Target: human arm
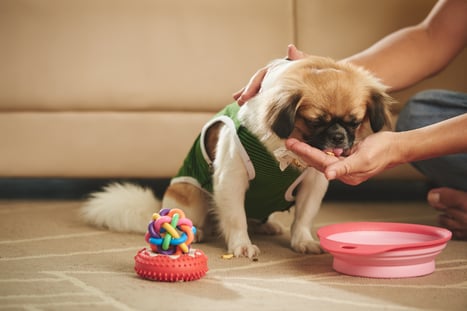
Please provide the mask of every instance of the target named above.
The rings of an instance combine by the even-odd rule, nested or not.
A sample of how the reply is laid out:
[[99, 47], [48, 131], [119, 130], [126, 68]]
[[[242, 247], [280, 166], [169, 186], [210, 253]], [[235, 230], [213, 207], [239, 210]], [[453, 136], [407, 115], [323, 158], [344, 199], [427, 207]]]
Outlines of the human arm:
[[344, 60], [364, 67], [381, 79], [383, 83], [389, 86], [391, 91], [401, 90], [434, 75], [446, 67], [463, 49], [467, 41], [467, 0], [439, 0], [426, 18], [419, 24], [399, 30], [385, 37], [370, 47], [359, 53], [349, 57]]
[[[467, 0], [439, 0], [428, 16], [419, 24], [401, 29], [383, 38], [373, 45], [361, 52], [344, 59], [344, 60], [364, 67], [378, 77], [388, 86], [390, 91], [401, 90], [436, 74], [448, 65], [463, 49], [467, 41]], [[258, 93], [262, 81], [268, 69], [267, 65], [257, 71], [244, 88], [233, 94], [234, 99], [241, 105]], [[295, 60], [308, 56], [293, 45], [288, 45], [288, 59]]]
[[428, 126], [404, 132], [381, 132], [370, 135], [356, 145], [351, 151], [351, 155], [346, 158], [336, 158], [306, 144], [292, 139], [287, 140], [286, 146], [311, 166], [323, 172], [328, 179], [338, 179], [348, 184], [357, 185], [388, 168], [404, 163], [422, 160], [450, 154], [467, 152], [467, 113], [459, 116]]

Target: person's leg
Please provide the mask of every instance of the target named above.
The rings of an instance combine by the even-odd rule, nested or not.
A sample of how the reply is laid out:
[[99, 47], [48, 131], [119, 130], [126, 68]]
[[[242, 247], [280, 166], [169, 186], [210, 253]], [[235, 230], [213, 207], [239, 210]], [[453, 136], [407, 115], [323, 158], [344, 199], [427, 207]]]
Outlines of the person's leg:
[[[440, 90], [432, 90], [419, 93], [409, 100], [409, 101], [401, 112], [396, 127], [396, 131], [405, 131], [425, 126], [439, 122], [467, 112], [467, 94]], [[467, 191], [467, 154], [456, 154], [428, 160], [412, 163], [414, 166], [437, 185]]]
[[[443, 212], [440, 218], [440, 224], [452, 231], [455, 238], [467, 239], [467, 154], [458, 154], [412, 163], [415, 167], [437, 185], [442, 188], [432, 189], [428, 195], [428, 202], [435, 208]], [[401, 112], [396, 127], [396, 131], [405, 131], [425, 126], [448, 119], [461, 114], [467, 113], [467, 94], [441, 90], [431, 90], [419, 93], [409, 100], [407, 104]]]

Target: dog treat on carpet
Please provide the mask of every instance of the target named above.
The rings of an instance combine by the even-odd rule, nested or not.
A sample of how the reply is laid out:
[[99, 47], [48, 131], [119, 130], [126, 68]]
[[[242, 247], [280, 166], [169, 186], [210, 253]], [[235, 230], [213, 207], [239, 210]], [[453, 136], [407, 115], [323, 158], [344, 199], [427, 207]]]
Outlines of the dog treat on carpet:
[[232, 259], [234, 256], [234, 254], [224, 254], [220, 257], [223, 259]]

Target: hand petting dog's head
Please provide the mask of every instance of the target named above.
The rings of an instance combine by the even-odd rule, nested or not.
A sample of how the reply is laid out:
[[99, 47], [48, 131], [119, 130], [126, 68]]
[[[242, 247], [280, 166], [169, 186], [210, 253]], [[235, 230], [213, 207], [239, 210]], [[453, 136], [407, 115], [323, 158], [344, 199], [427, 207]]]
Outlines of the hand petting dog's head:
[[281, 139], [292, 137], [296, 138], [314, 147], [340, 155], [345, 155], [352, 146], [355, 140], [365, 135], [364, 124], [369, 124], [374, 133], [390, 125], [389, 105], [394, 101], [386, 92], [386, 87], [367, 71], [361, 68], [348, 63], [332, 61], [332, 59], [312, 56], [296, 61], [279, 60], [273, 63], [263, 82], [259, 96], [263, 97], [262, 104], [268, 107], [256, 107], [253, 99], [249, 109], [255, 110], [262, 120], [257, 120], [264, 126], [255, 126], [264, 137], [270, 136], [265, 133], [271, 132]]

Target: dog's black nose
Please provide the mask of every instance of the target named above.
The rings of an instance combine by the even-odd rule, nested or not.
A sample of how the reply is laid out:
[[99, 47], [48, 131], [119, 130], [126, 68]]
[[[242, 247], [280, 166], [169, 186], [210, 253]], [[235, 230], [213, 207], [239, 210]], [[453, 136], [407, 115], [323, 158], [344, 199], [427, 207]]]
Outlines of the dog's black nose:
[[331, 138], [332, 142], [336, 144], [340, 144], [344, 142], [345, 136], [343, 133], [334, 133]]

